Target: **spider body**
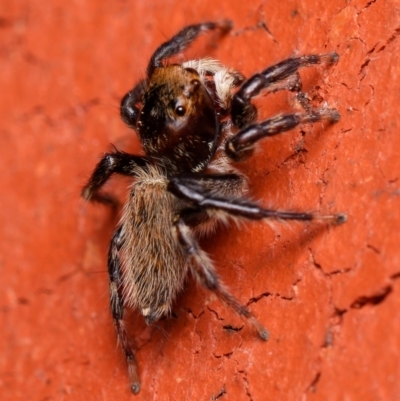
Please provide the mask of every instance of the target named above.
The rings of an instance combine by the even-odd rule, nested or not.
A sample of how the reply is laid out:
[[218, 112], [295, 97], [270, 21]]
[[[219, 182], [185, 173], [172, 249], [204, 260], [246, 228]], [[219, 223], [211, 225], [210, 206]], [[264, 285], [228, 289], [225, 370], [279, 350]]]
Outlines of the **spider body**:
[[[314, 55], [288, 59], [246, 80], [240, 73], [224, 66], [212, 59], [192, 60], [179, 65], [164, 63], [167, 58], [185, 49], [201, 32], [218, 29], [225, 33], [231, 28], [230, 21], [215, 22], [188, 26], [158, 48], [153, 55], [147, 68], [147, 78], [139, 83], [121, 100], [121, 118], [137, 132], [146, 156], [137, 156], [118, 151], [104, 155], [96, 167], [83, 191], [83, 198], [113, 204], [113, 198], [99, 191], [102, 185], [115, 173], [131, 176], [134, 180], [118, 226], [111, 241], [108, 257], [108, 268], [110, 283], [110, 306], [117, 333], [127, 360], [132, 392], [137, 393], [141, 387], [137, 365], [123, 321], [125, 307], [137, 308], [145, 318], [147, 323], [152, 323], [168, 313], [189, 272], [204, 286], [218, 295], [220, 299], [253, 325], [262, 339], [268, 339], [268, 333], [247, 308], [231, 295], [218, 276], [212, 262], [198, 244], [198, 238], [212, 230], [218, 222], [240, 218], [253, 219], [324, 220], [339, 224], [345, 221], [345, 215], [323, 215], [269, 210], [246, 198], [247, 178], [234, 167], [234, 162], [250, 157], [258, 140], [290, 130], [300, 124], [323, 120], [335, 123], [339, 117], [338, 111], [328, 108], [313, 110], [302, 93], [298, 69], [313, 64], [337, 62], [337, 54]], [[262, 92], [281, 90], [295, 91], [304, 104], [305, 112], [282, 115], [257, 123], [257, 112], [250, 100]]]

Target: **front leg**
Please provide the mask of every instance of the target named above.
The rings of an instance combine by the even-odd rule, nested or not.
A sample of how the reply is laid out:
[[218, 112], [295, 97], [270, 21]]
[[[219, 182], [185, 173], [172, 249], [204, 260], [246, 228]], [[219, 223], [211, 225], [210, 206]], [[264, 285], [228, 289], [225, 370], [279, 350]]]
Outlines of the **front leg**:
[[207, 22], [198, 24], [190, 25], [184, 28], [169, 40], [158, 47], [152, 56], [147, 68], [147, 76], [151, 77], [156, 68], [162, 67], [164, 60], [184, 50], [203, 32], [218, 29], [220, 29], [223, 34], [228, 32], [232, 27], [232, 22], [228, 20], [223, 20], [218, 22]]
[[255, 143], [263, 138], [279, 134], [285, 132], [294, 128], [300, 124], [317, 122], [323, 120], [333, 123], [338, 121], [340, 117], [339, 111], [332, 109], [319, 109], [303, 113], [296, 113], [277, 116], [256, 124], [251, 125], [244, 128], [228, 140], [225, 146], [226, 153], [232, 160], [237, 161], [242, 160], [250, 156], [253, 152]]
[[95, 201], [108, 204], [115, 205], [115, 201], [110, 195], [99, 193], [99, 190], [114, 173], [130, 176], [135, 176], [135, 170], [138, 165], [142, 167], [147, 164], [147, 160], [145, 157], [132, 155], [117, 150], [115, 153], [109, 153], [105, 154], [95, 168], [88, 182], [82, 191], [82, 197], [86, 200], [91, 201]]
[[241, 128], [255, 121], [257, 115], [256, 108], [251, 103], [251, 99], [258, 95], [264, 90], [269, 88], [273, 91], [284, 88], [295, 91], [301, 91], [301, 82], [297, 72], [300, 68], [322, 63], [332, 64], [337, 62], [339, 56], [335, 53], [329, 53], [331, 54], [311, 55], [287, 59], [279, 63], [268, 68], [261, 72], [254, 75], [244, 82], [240, 89], [233, 97], [231, 105], [231, 111], [232, 119], [235, 125]]

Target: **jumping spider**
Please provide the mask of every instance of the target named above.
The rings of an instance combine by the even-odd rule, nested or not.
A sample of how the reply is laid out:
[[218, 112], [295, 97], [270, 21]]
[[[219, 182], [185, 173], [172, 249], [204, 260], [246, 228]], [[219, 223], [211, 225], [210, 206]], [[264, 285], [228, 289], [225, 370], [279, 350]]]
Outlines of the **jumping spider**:
[[[183, 286], [189, 271], [202, 284], [253, 325], [262, 339], [267, 340], [268, 332], [246, 307], [230, 293], [217, 274], [213, 263], [198, 244], [198, 237], [208, 233], [221, 221], [242, 218], [246, 219], [323, 220], [338, 224], [347, 220], [344, 214], [324, 215], [265, 209], [246, 198], [247, 178], [233, 166], [233, 162], [241, 161], [252, 155], [256, 143], [261, 139], [287, 131], [301, 124], [321, 121], [336, 122], [340, 118], [338, 111], [328, 108], [312, 109], [301, 92], [300, 68], [322, 63], [331, 64], [339, 60], [336, 53], [289, 58], [247, 79], [238, 72], [208, 58], [187, 61], [181, 64], [167, 64], [166, 59], [184, 50], [200, 33], [217, 29], [224, 34], [233, 26], [229, 20], [187, 26], [159, 47], [152, 56], [147, 67], [147, 77], [136, 85], [122, 100], [120, 110], [123, 121], [137, 132], [146, 156], [133, 155], [119, 151], [105, 154], [97, 165], [82, 193], [86, 200], [113, 203], [113, 197], [98, 191], [114, 173], [134, 177], [129, 197], [123, 209], [121, 220], [112, 238], [108, 255], [108, 269], [110, 284], [110, 306], [118, 337], [126, 357], [132, 392], [136, 394], [141, 389], [137, 363], [129, 341], [123, 319], [125, 307], [137, 308], [149, 325], [170, 312], [172, 303]], [[281, 115], [256, 123], [257, 111], [251, 100], [260, 94], [284, 89], [297, 92], [305, 111]]]

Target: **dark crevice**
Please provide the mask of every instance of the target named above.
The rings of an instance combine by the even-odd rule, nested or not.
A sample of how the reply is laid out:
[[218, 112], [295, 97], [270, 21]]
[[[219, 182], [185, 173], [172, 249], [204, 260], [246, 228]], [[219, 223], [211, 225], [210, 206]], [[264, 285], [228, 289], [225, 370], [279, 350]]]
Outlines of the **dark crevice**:
[[377, 44], [375, 44], [370, 50], [366, 52], [367, 57], [368, 56], [372, 54], [375, 50], [377, 46]]
[[312, 252], [312, 250], [310, 247], [309, 250], [311, 257], [313, 263], [316, 268], [320, 270], [325, 274], [323, 271], [322, 266], [316, 261]]
[[367, 248], [372, 250], [374, 253], [379, 254], [381, 253], [379, 249], [374, 246], [370, 244], [367, 244]]
[[218, 354], [212, 353], [213, 356], [218, 359], [221, 359], [222, 357], [229, 358], [233, 355], [233, 351], [225, 353], [221, 354]]
[[345, 269], [337, 270], [333, 271], [328, 273], [327, 276], [328, 277], [334, 276], [340, 274], [348, 273], [353, 269], [351, 268], [343, 268]]
[[360, 15], [362, 13], [373, 4], [378, 0], [372, 0], [368, 2], [357, 14], [358, 15]]
[[237, 372], [240, 373], [243, 375], [243, 380], [245, 387], [246, 394], [248, 397], [250, 401], [253, 401], [253, 399], [250, 393], [249, 388], [249, 382], [247, 378], [247, 373], [245, 371], [241, 370]]
[[372, 59], [367, 58], [365, 62], [361, 65], [359, 75], [363, 75], [360, 79], [361, 82], [365, 76], [365, 72], [364, 71], [368, 66], [371, 60]]
[[182, 308], [183, 310], [191, 316], [192, 316], [192, 318], [196, 320], [197, 319], [198, 319], [204, 314], [204, 310], [201, 310], [199, 314], [197, 315], [196, 316], [190, 308]]
[[321, 372], [317, 372], [317, 373], [311, 383], [308, 389], [308, 391], [315, 393], [317, 388], [317, 385], [319, 381], [321, 376]]
[[392, 292], [392, 287], [390, 286], [386, 286], [376, 294], [374, 294], [370, 296], [362, 296], [358, 298], [351, 304], [351, 308], [359, 309], [363, 307], [368, 304], [371, 305], [376, 305], [380, 303], [385, 300], [388, 295]]
[[[292, 296], [288, 296], [278, 295], [280, 294], [276, 295], [281, 299], [287, 301], [289, 301], [293, 300], [294, 297]], [[295, 285], [294, 283], [293, 287]]]
[[389, 277], [393, 280], [395, 280], [400, 278], [400, 272], [396, 272], [398, 273], [395, 273]]
[[229, 332], [238, 332], [242, 330], [244, 326], [239, 327], [235, 327], [230, 325], [223, 325], [223, 329], [228, 331]]
[[336, 307], [334, 307], [334, 317], [338, 319], [338, 324], [340, 324], [342, 320], [342, 316], [348, 311], [345, 309], [340, 309]]
[[400, 35], [400, 27], [396, 28], [392, 36], [387, 40], [385, 44], [380, 47], [381, 48], [377, 49], [376, 53], [378, 53], [382, 51], [391, 43]]
[[218, 313], [214, 310], [212, 309], [208, 306], [207, 305], [207, 309], [216, 316], [217, 320], [221, 320], [220, 321], [224, 320], [223, 318], [219, 317]]
[[217, 395], [213, 395], [211, 398], [212, 401], [220, 399], [222, 397], [226, 394], [226, 390], [224, 385]]
[[330, 277], [339, 274], [347, 273], [351, 271], [353, 269], [351, 268], [344, 268], [339, 270], [335, 270], [327, 273], [324, 271], [322, 267], [315, 259], [311, 248], [309, 248], [309, 250], [311, 257], [312, 262], [316, 268], [320, 270], [323, 274], [326, 277]]
[[256, 303], [261, 299], [265, 297], [267, 297], [273, 294], [270, 293], [268, 292], [264, 293], [262, 293], [262, 294], [256, 297], [250, 298], [250, 299], [246, 304], [246, 306], [248, 306], [254, 303]]

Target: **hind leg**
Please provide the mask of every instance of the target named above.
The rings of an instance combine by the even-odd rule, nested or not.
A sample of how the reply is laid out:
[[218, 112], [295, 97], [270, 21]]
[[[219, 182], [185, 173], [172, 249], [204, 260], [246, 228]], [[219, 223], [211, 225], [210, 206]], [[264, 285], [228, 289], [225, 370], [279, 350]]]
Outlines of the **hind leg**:
[[211, 261], [203, 250], [202, 251], [189, 226], [185, 223], [184, 219], [188, 217], [183, 215], [177, 217], [175, 224], [177, 239], [185, 251], [193, 274], [198, 281], [208, 289], [214, 292], [224, 303], [249, 322], [257, 331], [261, 339], [268, 340], [269, 336], [268, 332], [249, 310], [249, 309], [233, 296], [219, 278]]
[[119, 254], [123, 241], [121, 233], [121, 226], [116, 231], [112, 239], [108, 256], [108, 269], [110, 284], [110, 307], [116, 330], [118, 339], [122, 347], [128, 366], [128, 371], [132, 393], [137, 394], [140, 390], [140, 381], [138, 371], [138, 365], [130, 344], [124, 322], [123, 318], [124, 312], [124, 303], [122, 289], [121, 264]]

